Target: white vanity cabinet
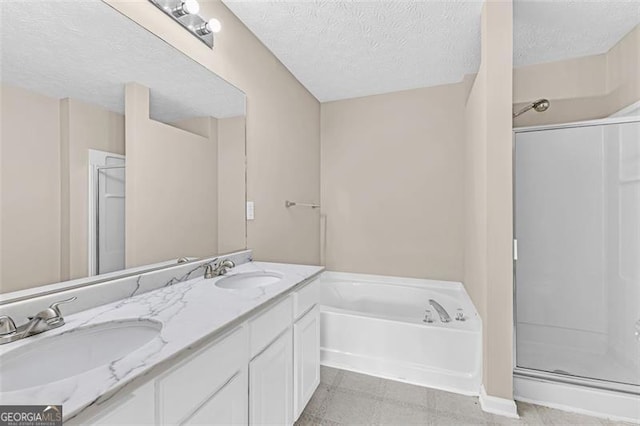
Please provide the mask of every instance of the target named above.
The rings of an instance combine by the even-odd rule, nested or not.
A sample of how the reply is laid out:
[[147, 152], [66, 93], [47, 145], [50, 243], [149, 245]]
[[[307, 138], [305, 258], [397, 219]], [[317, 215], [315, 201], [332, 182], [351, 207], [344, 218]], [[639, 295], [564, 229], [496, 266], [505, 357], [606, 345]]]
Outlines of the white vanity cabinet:
[[317, 280], [294, 293], [294, 361], [293, 365], [294, 373], [294, 419], [298, 419], [320, 383], [320, 319], [319, 296], [319, 284]]
[[95, 425], [248, 425], [248, 368], [249, 352], [247, 327], [244, 325], [183, 359], [151, 381], [130, 392], [119, 395], [99, 408], [100, 412], [91, 414], [89, 418], [81, 416], [71, 420], [70, 424]]
[[251, 336], [251, 351], [252, 357], [249, 367], [249, 424], [254, 425], [289, 425], [293, 423], [293, 349], [292, 326], [292, 297], [290, 296], [248, 323]]
[[295, 392], [294, 397], [294, 402], [295, 418], [298, 419], [302, 412], [320, 383], [320, 313], [319, 306], [315, 305], [311, 310], [294, 323], [294, 374], [295, 378], [294, 387]]
[[294, 292], [289, 297], [250, 322], [252, 360], [249, 367], [250, 425], [289, 425], [298, 419], [320, 382], [320, 334], [319, 283], [314, 281]]
[[71, 420], [71, 424], [118, 425], [292, 425], [302, 412], [319, 384], [320, 378], [320, 325], [319, 290], [317, 281], [306, 285], [259, 312], [232, 331], [190, 354], [181, 356], [175, 364], [159, 373], [150, 381], [132, 391], [116, 396], [111, 400]]
[[250, 425], [292, 425], [293, 405], [292, 333], [290, 327], [272, 343], [252, 360], [249, 367], [250, 375], [249, 389], [250, 401]]

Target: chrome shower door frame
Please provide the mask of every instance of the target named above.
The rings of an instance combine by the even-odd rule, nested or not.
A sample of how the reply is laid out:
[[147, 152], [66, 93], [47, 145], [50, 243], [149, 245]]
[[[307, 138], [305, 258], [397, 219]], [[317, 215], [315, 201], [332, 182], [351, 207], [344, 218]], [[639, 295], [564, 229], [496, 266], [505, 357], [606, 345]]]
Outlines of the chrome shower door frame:
[[513, 270], [513, 353], [512, 365], [514, 376], [552, 382], [574, 385], [601, 390], [617, 392], [640, 396], [640, 385], [636, 385], [614, 382], [607, 380], [568, 375], [517, 366], [517, 283], [516, 273], [517, 263], [516, 204], [516, 134], [539, 131], [565, 129], [632, 123], [640, 123], [640, 117], [618, 117], [603, 119], [557, 124], [520, 127], [513, 128], [512, 147], [512, 205], [514, 249]]

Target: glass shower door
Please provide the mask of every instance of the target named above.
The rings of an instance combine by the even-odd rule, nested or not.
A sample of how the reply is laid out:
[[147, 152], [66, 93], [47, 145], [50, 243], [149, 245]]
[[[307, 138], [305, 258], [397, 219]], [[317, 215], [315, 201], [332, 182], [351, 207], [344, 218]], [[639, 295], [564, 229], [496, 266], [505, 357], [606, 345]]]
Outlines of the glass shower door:
[[516, 364], [521, 368], [640, 386], [640, 343], [635, 335], [637, 322], [640, 318], [640, 121], [615, 124], [593, 125], [527, 131], [516, 133], [514, 160], [515, 237], [518, 243], [518, 258], [515, 271], [516, 287]]

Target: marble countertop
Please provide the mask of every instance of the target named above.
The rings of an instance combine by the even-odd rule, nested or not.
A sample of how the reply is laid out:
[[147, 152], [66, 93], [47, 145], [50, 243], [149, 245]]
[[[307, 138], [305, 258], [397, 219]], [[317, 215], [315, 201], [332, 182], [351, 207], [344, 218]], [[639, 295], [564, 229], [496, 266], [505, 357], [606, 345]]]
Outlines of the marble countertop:
[[[33, 343], [35, 351], [48, 339], [64, 334], [99, 326], [107, 322], [132, 320], [153, 320], [163, 325], [160, 334], [143, 347], [103, 366], [84, 373], [42, 386], [0, 393], [1, 404], [62, 404], [65, 421], [75, 417], [88, 407], [108, 399], [124, 386], [146, 375], [151, 369], [177, 357], [183, 352], [221, 334], [256, 312], [268, 302], [285, 294], [301, 283], [319, 274], [324, 268], [316, 266], [254, 262], [250, 262], [237, 266], [227, 276], [243, 272], [276, 271], [284, 276], [279, 282], [266, 287], [244, 290], [230, 290], [219, 288], [214, 283], [221, 278], [206, 279], [200, 277], [100, 306], [65, 317], [66, 324], [59, 328], [16, 342], [0, 346], [0, 356]], [[47, 361], [46, 347], [41, 360]]]

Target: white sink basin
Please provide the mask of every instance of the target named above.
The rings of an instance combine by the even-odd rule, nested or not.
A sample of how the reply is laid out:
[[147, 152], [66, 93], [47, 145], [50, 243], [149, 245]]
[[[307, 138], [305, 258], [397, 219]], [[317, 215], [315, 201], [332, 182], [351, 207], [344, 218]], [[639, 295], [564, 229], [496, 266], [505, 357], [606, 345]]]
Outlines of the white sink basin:
[[126, 321], [110, 322], [79, 328], [25, 345], [10, 351], [0, 356], [0, 392], [9, 392], [44, 385], [84, 373], [90, 370], [107, 365], [146, 345], [160, 333], [162, 326], [159, 322], [148, 320], [124, 320]]
[[279, 282], [283, 277], [283, 275], [277, 272], [265, 271], [253, 272], [239, 273], [221, 278], [214, 284], [218, 287], [226, 289], [231, 289], [242, 290], [251, 289], [268, 286]]

